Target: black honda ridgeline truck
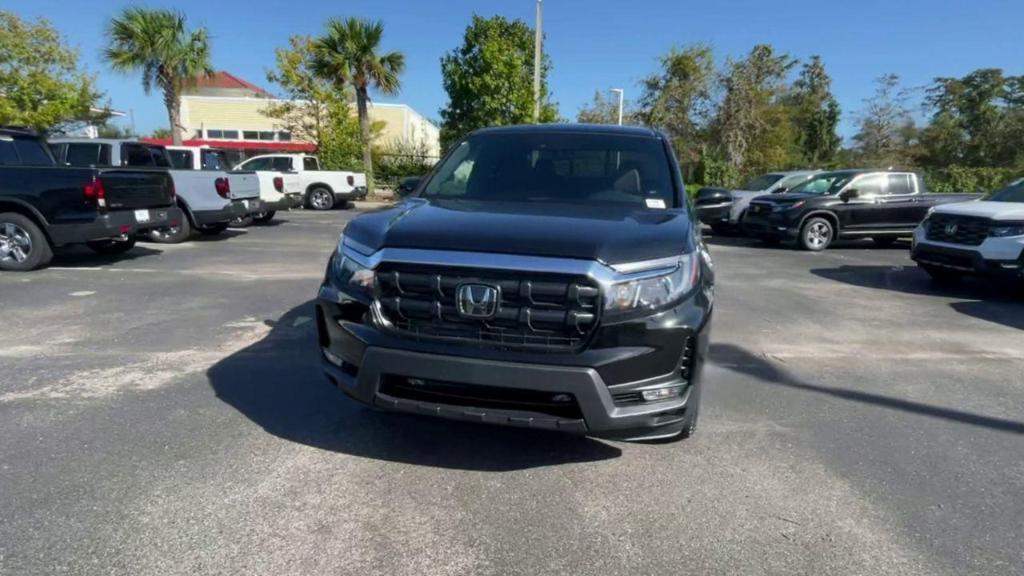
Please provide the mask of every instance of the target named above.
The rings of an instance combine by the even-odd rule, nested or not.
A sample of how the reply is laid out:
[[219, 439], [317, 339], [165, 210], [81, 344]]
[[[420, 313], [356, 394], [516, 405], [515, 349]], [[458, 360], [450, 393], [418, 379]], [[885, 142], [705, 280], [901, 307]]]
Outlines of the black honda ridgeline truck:
[[712, 265], [667, 138], [649, 129], [576, 125], [498, 127], [474, 132], [452, 148], [445, 158], [395, 206], [358, 216], [347, 225], [330, 260], [319, 293], [316, 315], [323, 366], [328, 378], [348, 396], [379, 408], [465, 420], [629, 439], [688, 437], [696, 428], [701, 390], [701, 373], [708, 346], [713, 298]]

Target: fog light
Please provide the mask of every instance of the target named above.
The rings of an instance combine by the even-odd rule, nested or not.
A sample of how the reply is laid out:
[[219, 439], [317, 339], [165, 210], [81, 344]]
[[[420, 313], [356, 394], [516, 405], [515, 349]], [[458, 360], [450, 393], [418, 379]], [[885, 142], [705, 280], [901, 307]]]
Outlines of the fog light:
[[674, 386], [672, 387], [661, 388], [642, 391], [642, 396], [645, 401], [653, 401], [662, 400], [674, 397], [679, 396], [682, 390], [682, 386]]
[[336, 355], [326, 348], [322, 348], [322, 352], [325, 358], [331, 363], [339, 367], [341, 367], [344, 362], [342, 358]]

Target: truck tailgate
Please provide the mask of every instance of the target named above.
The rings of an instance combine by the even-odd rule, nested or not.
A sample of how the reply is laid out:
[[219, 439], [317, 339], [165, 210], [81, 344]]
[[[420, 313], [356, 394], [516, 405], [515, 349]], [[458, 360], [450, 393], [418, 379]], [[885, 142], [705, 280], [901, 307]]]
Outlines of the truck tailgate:
[[234, 171], [226, 173], [230, 183], [231, 199], [248, 199], [259, 198], [260, 194], [260, 185], [258, 175], [253, 171]]
[[108, 208], [113, 210], [168, 206], [173, 204], [173, 181], [167, 172], [159, 170], [108, 169], [99, 171], [99, 178], [103, 184]]

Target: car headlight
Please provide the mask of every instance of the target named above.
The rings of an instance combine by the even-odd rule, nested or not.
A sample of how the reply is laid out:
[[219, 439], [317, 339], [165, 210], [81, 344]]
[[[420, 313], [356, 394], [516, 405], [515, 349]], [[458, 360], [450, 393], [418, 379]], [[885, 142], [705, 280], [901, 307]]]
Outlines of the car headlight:
[[1024, 223], [1013, 222], [1015, 223], [1001, 224], [990, 228], [990, 236], [995, 237], [1009, 237], [1024, 236]]
[[374, 270], [361, 264], [347, 254], [344, 245], [344, 235], [339, 240], [337, 248], [331, 259], [330, 269], [333, 282], [339, 287], [352, 286], [360, 289], [368, 293], [372, 291], [375, 279]]
[[611, 313], [658, 309], [676, 301], [689, 292], [696, 284], [699, 277], [699, 255], [694, 252], [679, 257], [678, 264], [671, 272], [661, 275], [616, 283], [610, 286], [605, 302], [605, 311]]

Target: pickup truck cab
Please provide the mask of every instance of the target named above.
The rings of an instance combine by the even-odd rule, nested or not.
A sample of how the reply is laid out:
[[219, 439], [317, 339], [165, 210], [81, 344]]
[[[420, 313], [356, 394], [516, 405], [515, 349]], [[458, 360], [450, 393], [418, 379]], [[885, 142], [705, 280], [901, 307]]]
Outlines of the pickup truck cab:
[[173, 179], [179, 208], [186, 214], [177, 227], [149, 230], [149, 240], [162, 243], [177, 243], [186, 240], [194, 229], [203, 234], [215, 235], [223, 232], [234, 218], [262, 211], [258, 180], [254, 173], [230, 172], [223, 170], [191, 170], [175, 169], [165, 147], [133, 140], [113, 139], [57, 138], [49, 142], [58, 162], [71, 166], [107, 166], [157, 169], [167, 171]]
[[1024, 279], [1024, 179], [1020, 179], [982, 201], [947, 204], [935, 207], [914, 232], [911, 254], [918, 266], [939, 281], [957, 280], [967, 274], [1018, 280]]
[[183, 216], [176, 207], [173, 182], [167, 172], [87, 167], [70, 167], [57, 164], [43, 139], [31, 130], [0, 129], [0, 270], [25, 271], [46, 266], [52, 257], [54, 248], [74, 244], [85, 244], [95, 251], [104, 254], [122, 253], [134, 247], [134, 234], [156, 227], [175, 225]]
[[799, 247], [812, 251], [826, 250], [836, 239], [871, 238], [878, 246], [889, 246], [900, 237], [910, 237], [932, 207], [942, 204], [978, 199], [982, 194], [937, 194], [927, 193], [923, 182], [916, 173], [884, 170], [841, 170], [820, 173], [785, 193], [765, 196], [752, 200], [743, 223], [744, 232], [770, 243], [794, 239]]
[[739, 189], [713, 188], [703, 188], [698, 191], [694, 203], [701, 222], [711, 227], [716, 234], [722, 235], [741, 230], [742, 221], [751, 201], [756, 198], [769, 194], [783, 193], [804, 182], [821, 170], [802, 170], [800, 171], [778, 172], [766, 173], [750, 180]]
[[637, 127], [550, 124], [482, 129], [467, 136], [395, 206], [357, 216], [349, 222], [330, 257], [317, 302], [318, 350], [326, 377], [350, 397], [378, 408], [477, 422], [630, 439], [681, 438], [694, 433], [700, 404], [702, 368], [708, 348], [713, 302], [713, 268], [668, 138], [654, 130]]
[[[254, 157], [252, 162], [247, 162], [244, 170], [255, 171], [260, 183], [260, 198], [263, 202], [264, 211], [252, 216], [253, 221], [263, 224], [272, 220], [277, 211], [300, 207], [303, 203], [303, 190], [298, 173], [291, 169], [292, 162], [286, 157], [263, 157]], [[189, 156], [208, 155], [212, 153], [208, 147], [172, 147], [168, 147], [173, 159], [174, 151], [190, 149]], [[225, 163], [227, 158], [222, 151], [215, 151], [223, 156]]]
[[298, 174], [305, 207], [317, 210], [329, 210], [335, 207], [345, 207], [349, 201], [365, 198], [367, 192], [365, 174], [352, 172], [321, 170], [318, 157], [302, 154], [271, 154], [253, 157], [239, 164], [236, 169], [251, 170], [258, 166], [265, 166], [267, 161], [278, 170], [296, 171]]

